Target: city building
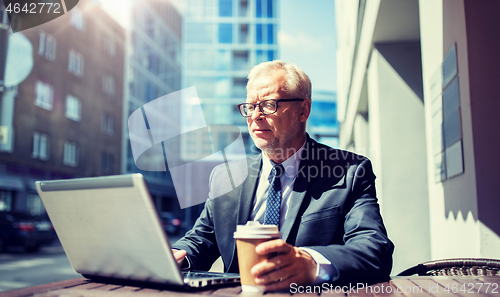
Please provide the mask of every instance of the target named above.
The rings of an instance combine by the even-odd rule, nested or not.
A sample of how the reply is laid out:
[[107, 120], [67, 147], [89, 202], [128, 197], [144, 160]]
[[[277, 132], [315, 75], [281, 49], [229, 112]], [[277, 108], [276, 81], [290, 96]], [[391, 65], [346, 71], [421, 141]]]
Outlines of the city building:
[[203, 111], [207, 124], [229, 124], [241, 127], [244, 138], [250, 150], [249, 134], [246, 127], [246, 123], [242, 118], [236, 105], [245, 101], [246, 97], [246, 86], [248, 73], [253, 66], [265, 61], [271, 61], [278, 58], [278, 42], [277, 37], [279, 16], [278, 9], [279, 0], [210, 0], [206, 1], [188, 0], [186, 7], [184, 21], [183, 50], [183, 65], [182, 82], [183, 88], [195, 86], [201, 101]]
[[[250, 139], [245, 120], [240, 113], [236, 105], [246, 100], [247, 75], [253, 66], [262, 62], [277, 59], [279, 54], [277, 37], [279, 17], [279, 0], [188, 0], [185, 6], [183, 25], [184, 29], [183, 42], [182, 87], [186, 88], [194, 86], [200, 99], [206, 125], [233, 125], [239, 127], [248, 154], [254, 154], [259, 152]], [[199, 163], [200, 168], [192, 170], [196, 175], [186, 172], [186, 182], [183, 193], [189, 200], [191, 196], [207, 196], [209, 175], [217, 162], [206, 162], [205, 164]], [[203, 150], [212, 150], [212, 144], [217, 143], [219, 148], [225, 147], [237, 138], [231, 127], [217, 126], [217, 132], [212, 132], [212, 139], [204, 144], [200, 143], [201, 139], [183, 142], [182, 150], [197, 150], [199, 155], [204, 155]], [[193, 220], [200, 209], [191, 211]], [[245, 154], [232, 156], [236, 158], [244, 158]]]
[[120, 174], [122, 121], [125, 30], [108, 16], [95, 2], [88, 0], [80, 0], [78, 5], [62, 16], [44, 24], [16, 33], [25, 35], [32, 47], [33, 68], [27, 78], [9, 91], [3, 93], [0, 104], [2, 128], [6, 136], [0, 145], [0, 210], [15, 210], [39, 214], [45, 212], [35, 189], [35, 181]]
[[[127, 173], [137, 172], [143, 174], [147, 180], [150, 191], [160, 212], [179, 212], [180, 208], [172, 181], [168, 171], [154, 171], [140, 170], [136, 165], [131, 148], [128, 126], [129, 116], [135, 111], [142, 108], [145, 104], [163, 96], [181, 90], [181, 51], [182, 17], [171, 1], [165, 0], [134, 1], [131, 10], [132, 14], [131, 27], [128, 32], [129, 36], [128, 52], [126, 60], [126, 65], [127, 72], [125, 94], [126, 102], [124, 106], [123, 131], [123, 149], [122, 172]], [[180, 112], [179, 107], [172, 106], [171, 112], [176, 113]]]
[[378, 0], [362, 1], [336, 0], [336, 13], [338, 44], [338, 117], [341, 123], [340, 146], [360, 152], [371, 158], [377, 179], [376, 185], [382, 213], [389, 235], [395, 244], [393, 275], [424, 261], [460, 257], [500, 258], [500, 203], [497, 196], [497, 170], [500, 166], [500, 161], [496, 156], [500, 148], [500, 142], [496, 136], [500, 121], [497, 115], [500, 103], [496, 98], [500, 92], [500, 65], [498, 33], [500, 1], [446, 0]]
[[337, 118], [337, 108], [336, 93], [332, 91], [318, 90], [312, 90], [312, 103], [311, 112], [307, 124], [307, 131], [310, 136], [311, 137], [319, 142], [326, 144], [333, 147], [338, 147], [339, 124]]

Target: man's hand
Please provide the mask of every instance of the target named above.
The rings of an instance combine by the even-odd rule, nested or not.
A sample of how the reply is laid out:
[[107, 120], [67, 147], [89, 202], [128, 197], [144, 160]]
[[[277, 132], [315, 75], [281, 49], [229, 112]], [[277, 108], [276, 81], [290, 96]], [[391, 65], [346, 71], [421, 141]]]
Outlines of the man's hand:
[[182, 268], [182, 265], [185, 259], [186, 255], [187, 254], [185, 250], [178, 250], [172, 249], [172, 252], [177, 263], [180, 268]]
[[267, 260], [265, 260], [253, 266], [251, 272], [254, 277], [257, 284], [266, 286], [266, 291], [272, 291], [285, 289], [289, 289], [291, 283], [295, 283], [299, 285], [311, 285], [316, 278], [316, 262], [308, 253], [288, 244], [280, 238], [262, 243], [256, 246], [256, 251], [259, 255], [278, 254]]

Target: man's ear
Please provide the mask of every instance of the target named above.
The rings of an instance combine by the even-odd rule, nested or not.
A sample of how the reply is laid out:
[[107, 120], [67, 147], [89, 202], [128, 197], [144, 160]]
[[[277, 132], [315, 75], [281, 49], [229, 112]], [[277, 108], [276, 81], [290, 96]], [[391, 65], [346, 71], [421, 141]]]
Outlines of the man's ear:
[[300, 116], [299, 118], [300, 122], [306, 122], [310, 114], [311, 110], [311, 103], [312, 103], [310, 99], [305, 99], [301, 104], [301, 111]]

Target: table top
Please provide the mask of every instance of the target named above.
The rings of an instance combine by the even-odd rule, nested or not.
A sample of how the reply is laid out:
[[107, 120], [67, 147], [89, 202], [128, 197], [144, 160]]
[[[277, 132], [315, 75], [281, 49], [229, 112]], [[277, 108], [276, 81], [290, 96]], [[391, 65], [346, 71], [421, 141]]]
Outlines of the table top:
[[[296, 294], [302, 296], [345, 296], [362, 297], [366, 296], [401, 297], [428, 297], [455, 296], [466, 297], [483, 296], [500, 296], [500, 277], [486, 276], [448, 277], [410, 276], [412, 277], [394, 277], [389, 281], [368, 286], [362, 283], [352, 284], [350, 288], [346, 286], [340, 287], [329, 284], [305, 287], [291, 286], [289, 292], [266, 293], [267, 296], [289, 296]], [[13, 297], [28, 296], [48, 297], [63, 296], [172, 296], [190, 296], [201, 295], [220, 296], [249, 295], [241, 292], [241, 286], [214, 288], [198, 291], [176, 291], [165, 289], [156, 289], [116, 285], [93, 282], [84, 278], [75, 279], [14, 290], [0, 293], [0, 297], [9, 296]]]

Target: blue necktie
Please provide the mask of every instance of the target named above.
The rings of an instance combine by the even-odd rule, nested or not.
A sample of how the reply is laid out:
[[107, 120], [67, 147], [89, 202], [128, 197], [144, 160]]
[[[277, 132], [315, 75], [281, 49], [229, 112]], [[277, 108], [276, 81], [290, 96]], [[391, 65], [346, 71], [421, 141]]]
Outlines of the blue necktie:
[[281, 186], [280, 177], [284, 170], [283, 165], [277, 165], [273, 167], [269, 176], [270, 187], [269, 189], [265, 213], [264, 224], [275, 225], [280, 227], [280, 218], [281, 196]]

